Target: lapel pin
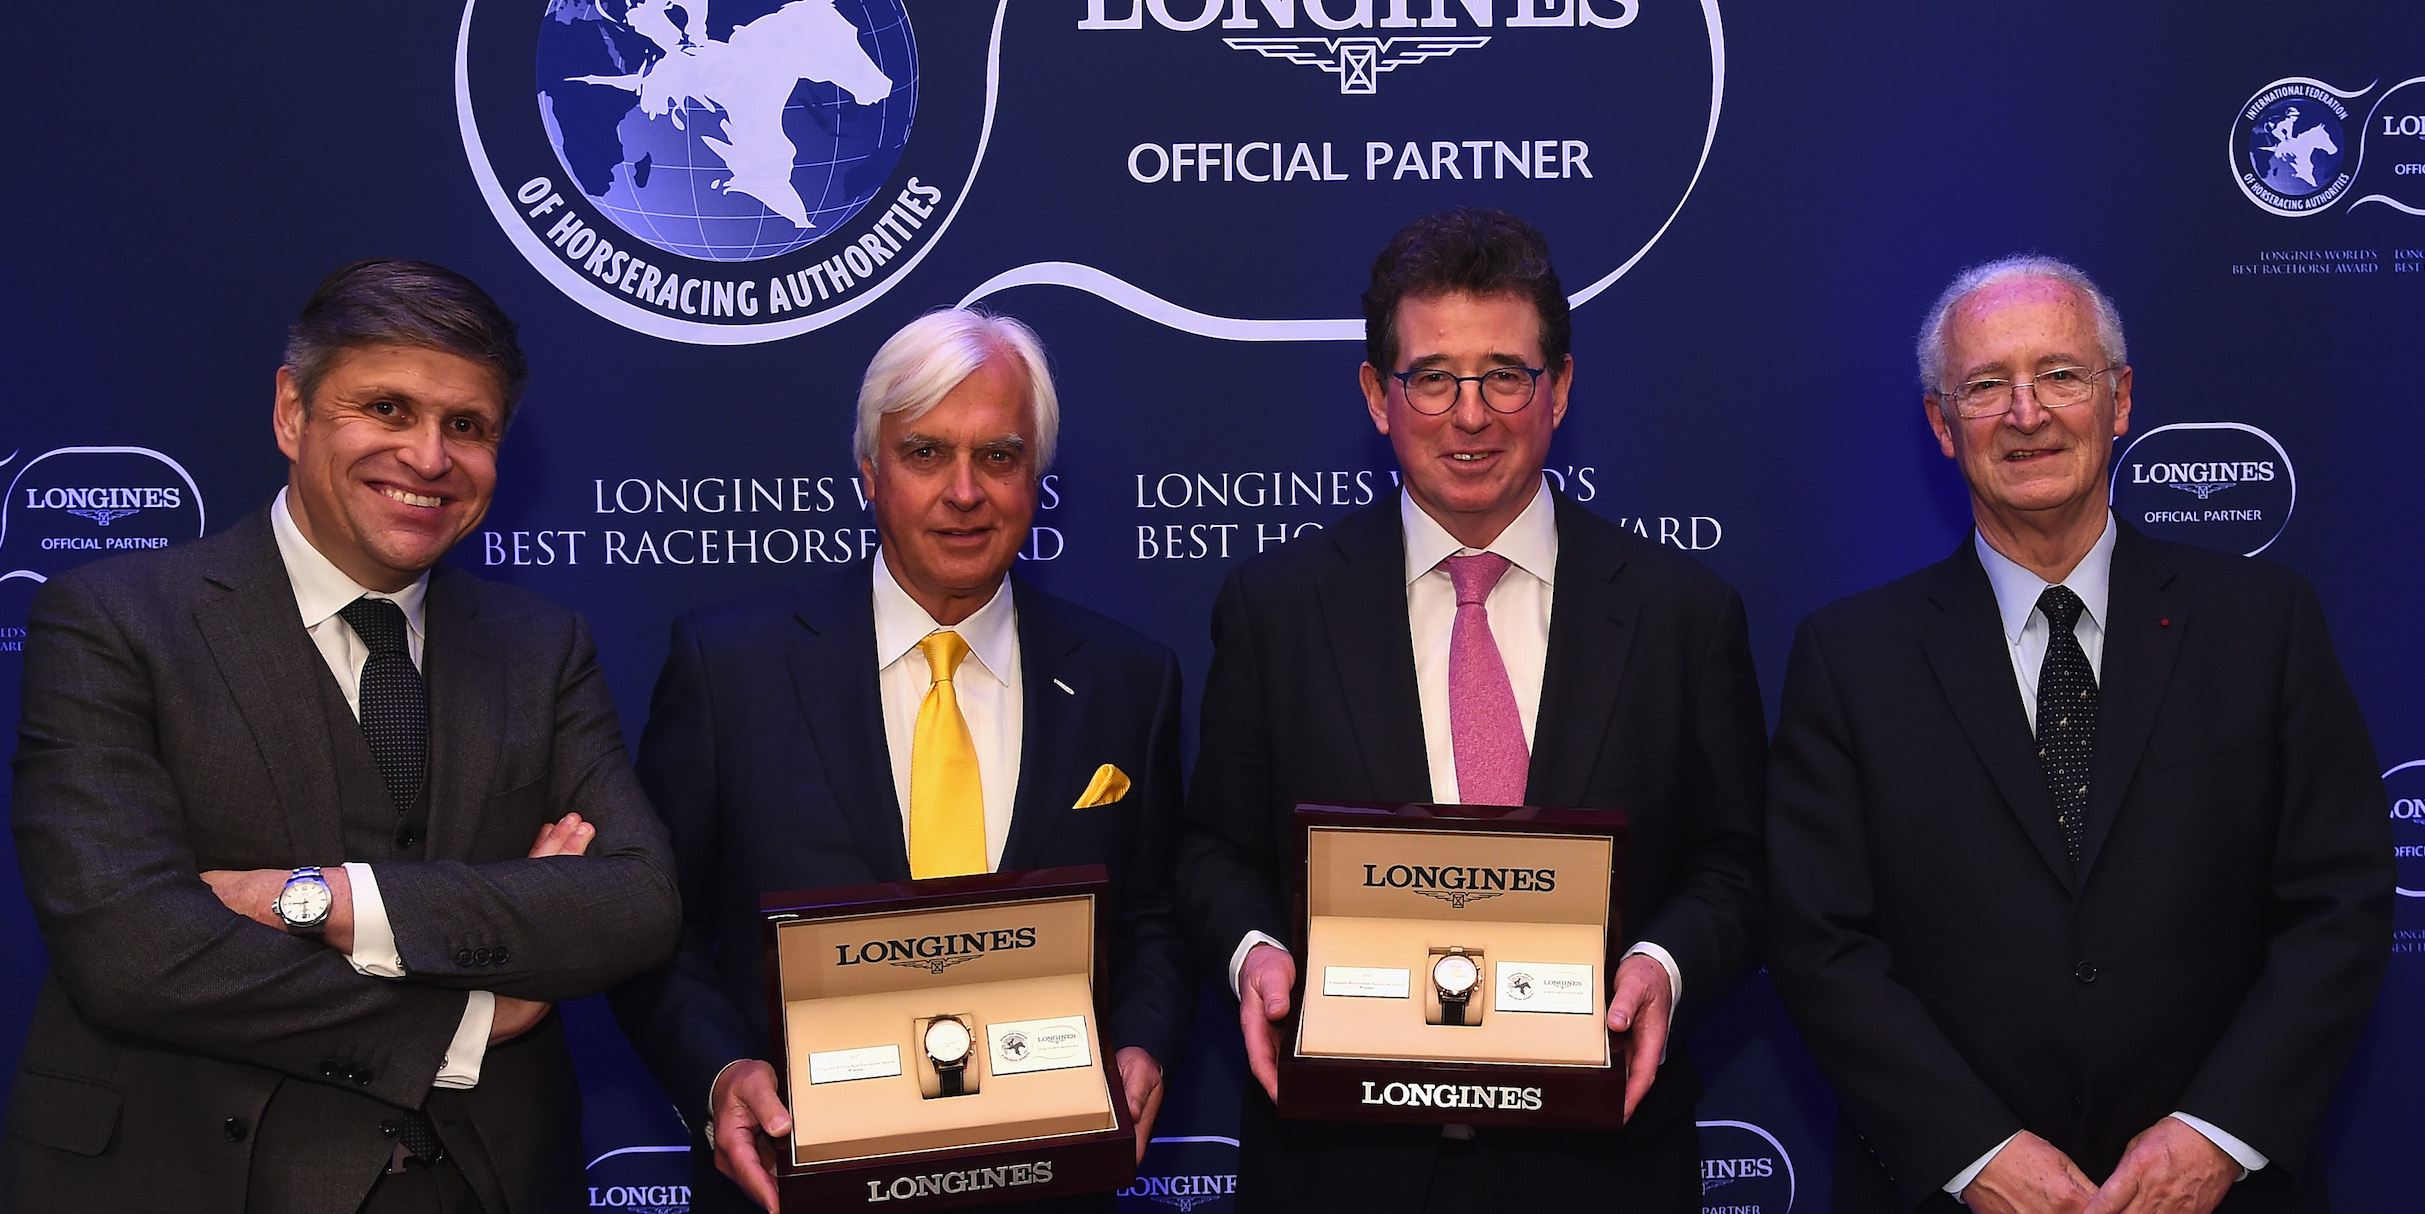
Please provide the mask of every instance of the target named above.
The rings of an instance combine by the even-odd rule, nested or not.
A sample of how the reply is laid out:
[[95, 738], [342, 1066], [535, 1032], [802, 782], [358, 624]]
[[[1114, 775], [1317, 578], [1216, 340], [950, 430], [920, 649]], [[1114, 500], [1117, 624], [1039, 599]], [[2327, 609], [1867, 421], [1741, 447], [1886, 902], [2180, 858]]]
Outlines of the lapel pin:
[[2169, 617], [2159, 617], [2159, 627], [2169, 627], [2171, 622]]
[[1058, 678], [1054, 678], [1052, 683], [1066, 693], [1075, 696], [1075, 690]]

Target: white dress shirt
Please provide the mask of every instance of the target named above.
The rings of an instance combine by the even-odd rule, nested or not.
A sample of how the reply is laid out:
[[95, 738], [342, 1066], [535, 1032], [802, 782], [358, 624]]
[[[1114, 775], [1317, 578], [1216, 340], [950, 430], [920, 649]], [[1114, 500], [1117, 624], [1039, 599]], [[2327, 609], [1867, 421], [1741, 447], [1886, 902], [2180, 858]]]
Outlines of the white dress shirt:
[[[1489, 552], [1507, 559], [1511, 565], [1485, 598], [1485, 610], [1515, 697], [1529, 753], [1533, 745], [1548, 648], [1558, 544], [1553, 496], [1544, 479], [1524, 511], [1483, 548], [1466, 547], [1419, 507], [1410, 493], [1400, 495], [1409, 619], [1432, 800], [1461, 804], [1450, 721], [1448, 664], [1457, 605], [1453, 580], [1442, 563], [1449, 557]], [[1656, 959], [1669, 976], [1672, 997], [1680, 1002], [1682, 974], [1669, 951], [1646, 939], [1627, 951]], [[1286, 947], [1262, 932], [1249, 932], [1232, 954], [1229, 971], [1234, 994], [1246, 954], [1258, 943]]]
[[[955, 673], [954, 690], [977, 756], [986, 832], [988, 870], [998, 869], [1010, 826], [1020, 768], [1019, 760], [1023, 738], [1023, 687], [1014, 602], [1005, 579], [985, 605], [950, 629], [960, 634], [971, 650]], [[917, 716], [932, 680], [920, 641], [941, 626], [903, 589], [878, 553], [873, 562], [873, 606], [880, 703], [906, 847], [910, 828], [912, 754]]]
[[[424, 657], [427, 573], [402, 590], [391, 594], [363, 589], [305, 539], [289, 512], [285, 489], [281, 489], [271, 508], [272, 528], [304, 625], [358, 719], [360, 674], [370, 654], [366, 645], [338, 613], [356, 598], [367, 597], [393, 599], [406, 617], [410, 657], [418, 669]], [[343, 865], [350, 881], [355, 940], [347, 959], [358, 973], [399, 980], [406, 972], [372, 867], [358, 862]], [[472, 1088], [478, 1082], [493, 1021], [494, 993], [474, 990], [433, 1085], [442, 1088]]]
[[[2033, 734], [2036, 728], [2037, 686], [2051, 638], [2051, 624], [2037, 606], [2039, 597], [2053, 584], [1996, 550], [1974, 530], [1974, 546], [1994, 592], [2018, 690]], [[2112, 557], [2119, 529], [2110, 515], [2100, 537], [2060, 584], [2072, 590], [2086, 606], [2073, 628], [2093, 673], [2100, 679], [2110, 596]], [[2209, 1122], [2179, 1111], [2170, 1115], [2205, 1136], [2241, 1166], [2244, 1175], [2267, 1165], [2267, 1157]], [[1943, 1186], [1957, 1197], [2010, 1141], [2008, 1137]]]

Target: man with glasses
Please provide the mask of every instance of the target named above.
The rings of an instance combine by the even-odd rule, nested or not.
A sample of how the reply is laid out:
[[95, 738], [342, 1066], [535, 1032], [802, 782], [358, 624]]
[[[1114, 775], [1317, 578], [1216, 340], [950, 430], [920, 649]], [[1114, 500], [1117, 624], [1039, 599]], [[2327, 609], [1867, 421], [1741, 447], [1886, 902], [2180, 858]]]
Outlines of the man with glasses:
[[1815, 612], [1796, 634], [1770, 773], [1771, 966], [1781, 994], [1843, 1102], [1834, 1209], [2028, 1211], [2325, 1209], [2315, 1134], [2384, 973], [2391, 914], [2392, 846], [2376, 761], [2311, 588], [2286, 568], [2144, 538], [2108, 509], [2110, 445], [2131, 423], [2132, 376], [2115, 307], [2079, 269], [2049, 259], [2017, 256], [1967, 271], [1939, 298], [1918, 347], [1928, 423], [1968, 484], [1976, 530], [1945, 562]]
[[[1716, 1005], [1750, 963], [1760, 900], [1759, 802], [1764, 729], [1741, 603], [1735, 591], [1685, 556], [1620, 530], [1546, 486], [1541, 469], [1574, 382], [1567, 305], [1540, 232], [1505, 212], [1457, 210], [1413, 222], [1379, 254], [1366, 295], [1367, 355], [1360, 379], [1373, 423], [1392, 443], [1405, 492], [1239, 567], [1221, 590], [1180, 874], [1181, 915], [1238, 996], [1249, 1064], [1238, 1192], [1241, 1209], [1482, 1209], [1513, 1194], [1544, 1208], [1604, 1208], [1612, 1192], [1630, 1209], [1698, 1210], [1701, 1191], [1692, 1107], [1699, 1090], [1681, 1031]], [[1278, 1122], [1274, 1024], [1289, 1012], [1300, 963], [1285, 948], [1295, 804], [1327, 799], [1624, 808], [1633, 814], [1623, 881], [1627, 953], [1612, 980], [1609, 1026], [1624, 1035], [1629, 1126], [1621, 1133], [1479, 1127]]]

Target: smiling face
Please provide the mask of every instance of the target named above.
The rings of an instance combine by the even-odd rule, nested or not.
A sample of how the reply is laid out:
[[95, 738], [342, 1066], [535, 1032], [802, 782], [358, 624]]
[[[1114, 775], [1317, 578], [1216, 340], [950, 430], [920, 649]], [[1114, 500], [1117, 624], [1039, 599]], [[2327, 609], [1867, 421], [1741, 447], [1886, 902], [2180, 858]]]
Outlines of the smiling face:
[[991, 598], [1028, 536], [1037, 501], [1036, 463], [1028, 435], [1032, 427], [1026, 375], [1013, 358], [997, 354], [989, 358], [914, 422], [895, 412], [882, 416], [875, 458], [860, 465], [880, 532], [885, 563], [903, 589], [941, 625], [957, 624]]
[[[1497, 413], [1482, 401], [1478, 384], [1460, 385], [1457, 400], [1445, 413], [1428, 416], [1410, 407], [1400, 382], [1383, 370], [1364, 363], [1360, 375], [1372, 421], [1391, 441], [1407, 492], [1422, 510], [1467, 547], [1484, 547], [1523, 511], [1537, 491], [1550, 440], [1565, 414], [1572, 375], [1571, 355], [1538, 379], [1532, 400], [1516, 413]], [[1512, 294], [1476, 295], [1452, 292], [1399, 300], [1396, 313], [1400, 365], [1388, 371], [1439, 368], [1460, 376], [1476, 376], [1496, 366], [1544, 367], [1539, 310], [1529, 298]]]
[[[2034, 390], [2019, 389], [2009, 412], [1964, 420], [1947, 401], [1929, 395], [1923, 405], [1944, 454], [1957, 462], [1970, 489], [1975, 519], [1993, 544], [2000, 535], [2086, 536], [2090, 544], [2103, 529], [2112, 440], [2128, 432], [2132, 376], [2127, 368], [2101, 376], [2089, 401], [2050, 411], [2039, 404]], [[2048, 278], [2018, 278], [1991, 283], [1957, 302], [1944, 327], [1944, 388], [1979, 378], [2027, 380], [2058, 366], [2102, 370], [2107, 364], [2091, 302], [2074, 286]]]
[[290, 461], [288, 508], [304, 538], [348, 576], [367, 589], [392, 592], [409, 585], [482, 520], [493, 493], [505, 406], [499, 380], [488, 368], [461, 356], [421, 347], [380, 344], [347, 348], [336, 353], [307, 407], [289, 367], [278, 370], [273, 423], [279, 447]]

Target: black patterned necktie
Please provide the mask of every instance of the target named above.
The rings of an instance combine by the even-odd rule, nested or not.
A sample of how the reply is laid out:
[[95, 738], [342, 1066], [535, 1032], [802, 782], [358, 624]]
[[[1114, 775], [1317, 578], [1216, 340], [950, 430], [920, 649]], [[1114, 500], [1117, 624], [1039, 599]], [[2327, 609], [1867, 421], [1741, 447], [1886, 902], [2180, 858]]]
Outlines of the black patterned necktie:
[[429, 714], [426, 685], [409, 652], [404, 612], [394, 601], [364, 597], [349, 603], [339, 613], [370, 650], [359, 679], [358, 704], [360, 721], [380, 773], [399, 815], [408, 812], [419, 796], [426, 774], [429, 733]]
[[2075, 865], [2081, 856], [2099, 697], [2095, 675], [2073, 630], [2085, 606], [2077, 594], [2062, 585], [2047, 587], [2036, 604], [2050, 625], [2050, 635], [2037, 686], [2037, 736], [2039, 761], [2055, 805], [2067, 855]]

